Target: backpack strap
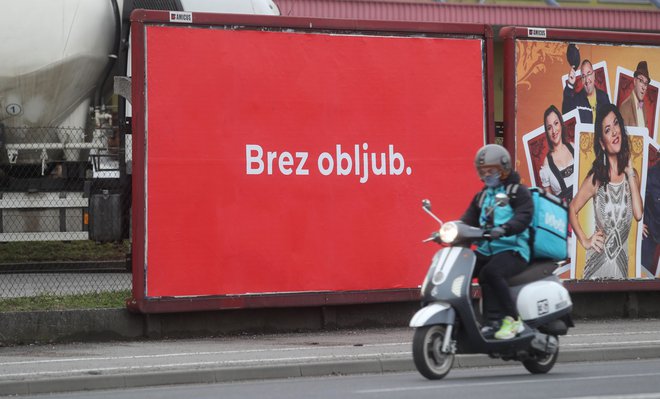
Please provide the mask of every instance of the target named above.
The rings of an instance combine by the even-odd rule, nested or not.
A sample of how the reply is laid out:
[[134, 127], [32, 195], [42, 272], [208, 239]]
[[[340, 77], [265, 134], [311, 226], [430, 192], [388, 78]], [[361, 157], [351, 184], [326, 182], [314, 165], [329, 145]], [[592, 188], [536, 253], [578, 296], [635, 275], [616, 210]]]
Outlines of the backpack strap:
[[519, 184], [508, 184], [506, 188], [506, 194], [512, 198], [513, 199], [517, 198], [516, 197], [517, 191], [519, 187]]
[[486, 190], [482, 190], [479, 195], [478, 204], [478, 208], [481, 209], [486, 196]]
[[[512, 199], [516, 198], [517, 191], [519, 187], [519, 184], [516, 184], [512, 183], [507, 185], [505, 191], [508, 196]], [[479, 209], [481, 209], [486, 196], [486, 190], [482, 190], [479, 195], [479, 198], [477, 204]]]

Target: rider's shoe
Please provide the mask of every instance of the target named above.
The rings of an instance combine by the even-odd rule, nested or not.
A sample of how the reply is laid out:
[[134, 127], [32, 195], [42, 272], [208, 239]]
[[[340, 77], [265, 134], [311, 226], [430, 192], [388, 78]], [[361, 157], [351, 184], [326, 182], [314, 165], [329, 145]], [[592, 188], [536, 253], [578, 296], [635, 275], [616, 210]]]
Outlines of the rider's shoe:
[[515, 320], [510, 316], [506, 316], [502, 321], [502, 325], [499, 330], [495, 334], [495, 338], [503, 340], [508, 339], [514, 338], [518, 334], [524, 330], [524, 326], [519, 316], [517, 320]]

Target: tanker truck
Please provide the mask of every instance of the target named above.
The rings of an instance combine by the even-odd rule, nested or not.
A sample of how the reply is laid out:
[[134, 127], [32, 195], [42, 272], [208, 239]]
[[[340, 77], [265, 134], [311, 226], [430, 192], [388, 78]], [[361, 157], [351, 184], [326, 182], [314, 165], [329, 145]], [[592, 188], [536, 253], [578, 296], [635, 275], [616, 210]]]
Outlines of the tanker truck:
[[279, 15], [279, 10], [272, 0], [21, 0], [8, 3], [0, 14], [0, 151], [0, 242], [48, 240], [81, 240], [114, 241], [128, 238], [130, 222], [131, 155], [130, 106], [123, 98], [111, 95], [114, 76], [130, 76], [130, 13], [137, 8], [179, 11], [260, 14]]

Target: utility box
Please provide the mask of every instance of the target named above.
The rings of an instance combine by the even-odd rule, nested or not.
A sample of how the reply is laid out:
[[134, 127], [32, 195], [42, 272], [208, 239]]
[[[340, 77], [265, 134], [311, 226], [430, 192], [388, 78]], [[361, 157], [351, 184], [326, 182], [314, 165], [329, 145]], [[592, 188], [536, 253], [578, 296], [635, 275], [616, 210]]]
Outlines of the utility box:
[[95, 194], [91, 196], [90, 207], [89, 233], [90, 239], [101, 242], [116, 241], [120, 241], [122, 236], [121, 221], [121, 198], [120, 194], [111, 194], [106, 190], [101, 194]]

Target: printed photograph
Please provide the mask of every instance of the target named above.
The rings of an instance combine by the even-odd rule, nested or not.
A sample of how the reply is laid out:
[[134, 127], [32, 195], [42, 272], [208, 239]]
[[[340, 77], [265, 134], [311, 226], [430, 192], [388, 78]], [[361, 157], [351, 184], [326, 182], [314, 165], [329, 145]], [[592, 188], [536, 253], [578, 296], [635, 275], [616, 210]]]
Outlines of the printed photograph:
[[641, 254], [641, 264], [640, 277], [644, 278], [660, 276], [660, 269], [659, 265], [660, 259], [660, 146], [654, 141], [647, 138], [647, 152], [648, 150], [647, 165], [646, 184], [644, 200], [644, 211], [642, 231], [642, 238], [639, 250]]
[[617, 67], [616, 83], [614, 103], [618, 106], [622, 114], [625, 126], [644, 127], [649, 129], [649, 135], [652, 139], [657, 129], [658, 117], [660, 110], [660, 103], [658, 102], [659, 82], [655, 81], [650, 78], [646, 61], [640, 61], [634, 71], [621, 67]]
[[[569, 216], [574, 238], [573, 247], [574, 260], [570, 278], [581, 279], [625, 279], [641, 277], [637, 243], [642, 234], [643, 199], [641, 193], [645, 192], [643, 171], [646, 163], [646, 144], [647, 130], [643, 128], [623, 128], [619, 111], [612, 105], [598, 109], [605, 115], [599, 115], [594, 125], [581, 124], [576, 127], [576, 141], [579, 147], [575, 161], [577, 184], [574, 189], [574, 198], [570, 205]], [[625, 165], [618, 165], [625, 161]]]
[[580, 123], [578, 110], [574, 110], [562, 116], [556, 106], [552, 105], [545, 110], [543, 117], [544, 125], [539, 127], [523, 136], [523, 141], [526, 153], [527, 165], [530, 171], [531, 186], [542, 187], [545, 191], [563, 199], [568, 204], [572, 198], [574, 179], [574, 160], [575, 126]]
[[597, 106], [611, 102], [609, 78], [606, 61], [601, 61], [593, 64], [587, 59], [583, 59], [579, 68], [575, 70], [571, 70], [568, 74], [562, 76], [563, 97], [562, 104], [562, 113], [566, 113], [578, 109], [580, 116], [581, 123], [593, 123]]

